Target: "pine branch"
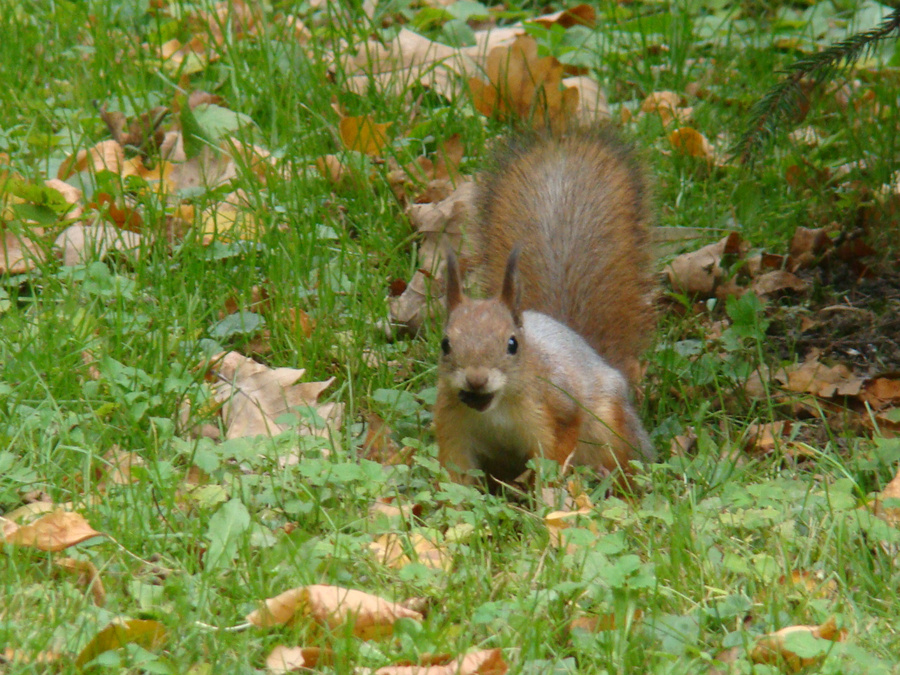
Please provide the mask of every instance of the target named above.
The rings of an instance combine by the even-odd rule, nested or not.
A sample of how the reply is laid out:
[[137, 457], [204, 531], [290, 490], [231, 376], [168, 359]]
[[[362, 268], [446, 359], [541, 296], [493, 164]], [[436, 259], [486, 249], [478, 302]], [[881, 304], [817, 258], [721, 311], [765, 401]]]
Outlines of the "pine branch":
[[732, 155], [738, 157], [743, 164], [752, 163], [756, 150], [776, 133], [781, 122], [798, 111], [803, 100], [808, 94], [801, 85], [802, 80], [809, 79], [814, 87], [832, 78], [872, 51], [879, 42], [900, 31], [900, 9], [896, 9], [879, 26], [871, 30], [855, 34], [817, 54], [799, 60], [783, 71], [786, 77], [768, 91], [764, 97], [755, 103], [750, 112], [750, 124], [732, 150]]

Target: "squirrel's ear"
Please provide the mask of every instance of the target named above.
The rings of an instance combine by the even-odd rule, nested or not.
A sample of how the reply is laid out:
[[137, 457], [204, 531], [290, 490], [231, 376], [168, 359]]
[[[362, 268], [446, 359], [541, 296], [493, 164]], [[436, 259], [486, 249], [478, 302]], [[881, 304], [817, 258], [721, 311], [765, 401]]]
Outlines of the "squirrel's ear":
[[444, 252], [446, 262], [445, 279], [445, 300], [448, 313], [453, 311], [463, 300], [463, 296], [458, 263], [456, 256], [452, 248], [447, 247]]
[[519, 309], [520, 301], [520, 294], [516, 278], [518, 260], [521, 252], [521, 244], [516, 244], [510, 252], [507, 262], [504, 276], [500, 298], [503, 303], [507, 306], [512, 314], [516, 324], [520, 326], [521, 322]]

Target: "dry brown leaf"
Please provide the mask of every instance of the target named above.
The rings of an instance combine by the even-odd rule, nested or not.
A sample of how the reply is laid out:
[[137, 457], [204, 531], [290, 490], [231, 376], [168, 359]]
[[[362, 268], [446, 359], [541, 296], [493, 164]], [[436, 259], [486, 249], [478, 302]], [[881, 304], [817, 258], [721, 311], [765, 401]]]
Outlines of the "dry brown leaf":
[[88, 588], [93, 596], [94, 604], [98, 606], [105, 606], [106, 593], [103, 585], [96, 567], [92, 562], [85, 560], [78, 560], [71, 558], [62, 558], [54, 561], [56, 565], [70, 572], [78, 574], [80, 584]]
[[[452, 562], [452, 558], [445, 548], [438, 545], [419, 532], [413, 532], [408, 535], [393, 533], [381, 535], [368, 546], [370, 550], [381, 564], [394, 569], [401, 569], [414, 562], [418, 562], [432, 569], [442, 569], [449, 572]], [[406, 545], [410, 545], [413, 553], [412, 557], [406, 554]]]
[[57, 175], [57, 179], [64, 180], [73, 174], [86, 170], [96, 172], [108, 170], [121, 175], [125, 164], [124, 148], [115, 140], [106, 140], [98, 143], [88, 150], [79, 150], [74, 156], [70, 156], [60, 165]]
[[673, 456], [680, 456], [682, 457], [690, 455], [694, 450], [698, 441], [698, 437], [693, 428], [688, 428], [685, 434], [674, 436], [670, 444], [670, 454]]
[[552, 56], [538, 58], [537, 43], [532, 37], [519, 37], [510, 47], [498, 47], [491, 50], [486, 65], [487, 82], [479, 78], [469, 78], [469, 88], [475, 108], [487, 117], [497, 117], [504, 120], [519, 120], [529, 122], [537, 129], [549, 128], [557, 132], [564, 130], [575, 116], [579, 101], [579, 90], [573, 87], [562, 88], [563, 66]]
[[222, 416], [228, 439], [261, 435], [274, 435], [295, 426], [276, 423], [275, 419], [300, 407], [314, 410], [326, 423], [324, 429], [304, 423], [299, 427], [302, 434], [327, 437], [332, 429], [340, 428], [344, 405], [337, 403], [318, 404], [318, 398], [334, 382], [334, 378], [321, 382], [297, 383], [305, 373], [304, 369], [281, 368], [272, 369], [236, 352], [220, 353], [213, 358], [213, 372], [218, 381], [213, 387], [215, 400], [222, 404]]
[[[592, 633], [615, 630], [618, 624], [615, 613], [611, 613], [603, 615], [585, 616], [574, 618], [569, 625], [570, 629], [577, 629]], [[642, 610], [636, 608], [630, 617], [622, 617], [627, 619], [626, 623], [631, 624], [639, 622], [642, 618], [643, 614]]]
[[610, 112], [607, 98], [596, 79], [583, 75], [565, 78], [561, 84], [568, 89], [575, 89], [579, 92], [577, 109], [574, 115], [578, 123], [587, 127], [610, 120]]
[[696, 130], [690, 127], [682, 127], [672, 132], [669, 136], [669, 141], [676, 150], [683, 154], [708, 161], [713, 162], [715, 158], [715, 154], [712, 146], [703, 134]]
[[583, 25], [589, 27], [594, 27], [596, 20], [596, 12], [594, 8], [587, 4], [581, 4], [571, 8], [551, 14], [544, 15], [530, 21], [530, 23], [536, 23], [548, 28], [555, 24], [568, 28], [575, 25]]
[[819, 362], [814, 354], [803, 363], [784, 368], [775, 373], [775, 378], [786, 390], [798, 393], [808, 393], [824, 398], [829, 398], [835, 396], [855, 396], [859, 394], [866, 380], [854, 375], [851, 369], [841, 364], [829, 367]]
[[8, 526], [4, 523], [4, 538], [6, 543], [36, 548], [40, 550], [52, 552], [60, 551], [94, 537], [105, 535], [93, 529], [79, 513], [57, 510], [41, 517], [29, 524], [7, 531]]
[[[412, 224], [424, 236], [419, 252], [419, 268], [401, 295], [390, 300], [389, 304], [392, 322], [415, 335], [426, 319], [437, 314], [442, 309], [439, 302], [429, 302], [429, 286], [435, 287], [434, 281], [442, 270], [441, 264], [443, 249], [448, 246], [461, 253], [464, 266], [468, 247], [461, 247], [466, 241], [462, 235], [474, 215], [476, 190], [473, 182], [467, 182], [460, 185], [450, 197], [436, 204], [418, 204], [410, 206], [407, 210]], [[434, 299], [438, 297], [435, 292]]]
[[380, 156], [382, 151], [389, 143], [388, 131], [393, 123], [377, 123], [368, 116], [364, 115], [355, 117], [345, 117], [340, 120], [339, 126], [342, 143], [346, 149], [363, 153], [370, 156]]
[[877, 377], [866, 381], [859, 395], [860, 400], [867, 404], [873, 409], [879, 411], [888, 407], [893, 407], [900, 406], [900, 379], [893, 377]]
[[751, 289], [759, 296], [772, 295], [784, 291], [792, 291], [798, 293], [805, 293], [809, 288], [809, 283], [793, 274], [785, 270], [775, 270], [765, 273], [755, 278], [751, 285]]
[[223, 242], [239, 240], [252, 241], [258, 240], [262, 233], [262, 224], [244, 191], [241, 189], [227, 194], [225, 199], [214, 204], [202, 212], [201, 217], [200, 230], [203, 234], [203, 242], [208, 245], [215, 241]]
[[114, 446], [103, 456], [107, 463], [106, 470], [108, 479], [111, 483], [120, 485], [129, 484], [138, 480], [130, 474], [132, 467], [143, 467], [147, 465], [142, 457], [134, 452], [123, 451], [116, 446]]
[[793, 422], [789, 421], [779, 421], [762, 424], [750, 424], [747, 429], [747, 437], [744, 446], [744, 451], [751, 454], [760, 455], [766, 455], [772, 453], [777, 447], [785, 445], [783, 439], [790, 434]]
[[366, 414], [366, 436], [362, 446], [364, 457], [369, 460], [387, 464], [396, 456], [399, 450], [399, 446], [392, 438], [392, 430], [379, 415], [371, 412]]
[[[0, 242], [0, 274], [22, 274], [31, 270], [44, 261], [46, 257], [41, 246], [35, 241], [30, 238], [22, 236], [7, 230], [3, 232], [3, 238]], [[32, 233], [38, 237], [43, 231], [39, 228], [33, 228]]]
[[796, 673], [817, 663], [824, 659], [824, 654], [816, 657], [804, 658], [790, 651], [786, 643], [789, 636], [804, 633], [816, 638], [837, 642], [843, 641], [845, 633], [837, 628], [835, 618], [831, 618], [820, 626], [792, 626], [784, 628], [774, 633], [764, 636], [758, 640], [750, 652], [750, 659], [755, 663], [763, 663], [777, 665], [788, 670], [788, 672]]
[[328, 666], [333, 662], [333, 654], [331, 650], [318, 648], [290, 647], [280, 645], [275, 647], [266, 659], [266, 667], [269, 673], [280, 674], [297, 671], [316, 669], [319, 665]]
[[59, 234], [54, 243], [54, 247], [61, 255], [64, 265], [69, 266], [104, 260], [111, 251], [140, 251], [144, 238], [139, 234], [118, 228], [109, 223], [97, 221], [92, 224], [75, 223]]
[[883, 507], [883, 499], [895, 499], [900, 500], [900, 470], [887, 485], [874, 503], [874, 513], [876, 515], [895, 527], [900, 526], [900, 506]]
[[789, 589], [796, 588], [813, 597], [828, 598], [833, 597], [837, 590], [837, 585], [834, 579], [826, 579], [821, 572], [812, 572], [800, 570], [793, 570], [790, 575], [782, 575], [777, 582]]
[[640, 107], [641, 112], [645, 114], [659, 116], [663, 126], [667, 126], [674, 121], [683, 124], [688, 118], [687, 108], [683, 108], [681, 104], [682, 100], [681, 96], [674, 92], [670, 91], [661, 91], [652, 93], [645, 98]]
[[459, 659], [451, 660], [447, 657], [423, 657], [418, 665], [404, 665], [390, 666], [376, 670], [374, 675], [505, 675], [509, 667], [504, 660], [500, 649], [473, 651]]
[[[44, 181], [46, 186], [54, 189], [60, 193], [67, 203], [74, 206], [82, 202], [83, 194], [82, 190], [63, 181], [56, 178], [52, 178]], [[70, 218], [78, 217], [70, 210], [66, 215]]]
[[289, 590], [265, 601], [265, 607], [254, 611], [245, 618], [248, 622], [260, 627], [280, 625], [302, 618], [310, 619], [320, 626], [333, 630], [352, 624], [354, 635], [363, 639], [371, 639], [388, 636], [393, 633], [393, 624], [400, 618], [409, 618], [419, 621], [423, 619], [421, 614], [376, 596], [361, 591], [328, 585], [310, 585]]
[[374, 520], [379, 515], [386, 516], [390, 518], [398, 518], [405, 523], [410, 523], [422, 513], [422, 505], [417, 503], [395, 503], [394, 498], [378, 499], [370, 505], [369, 510], [370, 520]]
[[238, 176], [234, 161], [230, 155], [210, 146], [204, 146], [197, 156], [180, 163], [174, 164], [166, 180], [172, 190], [184, 190], [202, 188], [212, 189], [232, 180]]
[[733, 283], [728, 284], [722, 264], [725, 255], [733, 256], [742, 254], [744, 246], [739, 234], [733, 232], [718, 242], [676, 257], [664, 270], [674, 291], [693, 296], [709, 297], [736, 290]]

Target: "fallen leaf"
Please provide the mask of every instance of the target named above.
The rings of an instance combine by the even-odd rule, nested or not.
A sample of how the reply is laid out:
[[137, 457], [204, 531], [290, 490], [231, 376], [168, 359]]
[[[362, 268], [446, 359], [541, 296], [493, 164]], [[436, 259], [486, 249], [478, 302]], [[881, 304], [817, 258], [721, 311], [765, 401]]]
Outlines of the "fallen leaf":
[[346, 149], [363, 153], [370, 156], [378, 156], [382, 154], [382, 150], [389, 144], [388, 130], [393, 123], [377, 123], [367, 116], [345, 117], [340, 120], [339, 128], [342, 142]]
[[70, 572], [78, 574], [79, 579], [79, 583], [89, 589], [93, 597], [94, 604], [98, 606], [105, 606], [106, 593], [97, 569], [95, 565], [90, 561], [86, 560], [78, 560], [71, 558], [62, 558], [54, 561], [56, 565]]
[[400, 618], [409, 618], [419, 621], [423, 619], [421, 614], [376, 596], [361, 591], [328, 585], [310, 585], [289, 590], [265, 601], [265, 607], [254, 611], [245, 618], [248, 622], [260, 627], [267, 627], [284, 624], [300, 618], [306, 618], [333, 631], [351, 623], [354, 635], [363, 639], [372, 639], [393, 634], [393, 624]]
[[649, 94], [641, 104], [640, 109], [642, 113], [650, 115], [654, 114], [658, 116], [662, 122], [663, 126], [667, 126], [674, 121], [681, 123], [685, 122], [687, 118], [686, 114], [682, 112], [681, 100], [681, 96], [674, 92], [670, 91], [660, 91]]
[[275, 647], [266, 659], [266, 667], [269, 672], [279, 675], [290, 672], [315, 669], [319, 666], [330, 666], [333, 662], [333, 654], [331, 650], [318, 648], [288, 647], [279, 645]]
[[77, 544], [96, 536], [105, 536], [92, 528], [84, 518], [79, 513], [57, 510], [41, 517], [29, 524], [19, 527], [7, 533], [4, 525], [4, 538], [6, 543], [36, 548], [43, 551], [56, 552]]
[[167, 636], [165, 628], [160, 622], [151, 620], [121, 619], [116, 619], [91, 639], [75, 660], [75, 664], [80, 667], [92, 661], [102, 653], [120, 648], [126, 644], [135, 643], [149, 650], [155, 649], [163, 644]]
[[[19, 235], [5, 229], [3, 233], [3, 238], [0, 242], [0, 274], [7, 274], [12, 275], [25, 273], [31, 270], [44, 261], [46, 257], [41, 246], [31, 238]], [[35, 227], [34, 234], [41, 234], [41, 230]]]
[[559, 132], [566, 128], [576, 113], [579, 99], [578, 89], [573, 87], [564, 88], [562, 84], [563, 66], [553, 56], [539, 57], [537, 43], [531, 36], [519, 37], [510, 47], [495, 47], [489, 54], [486, 67], [487, 81], [474, 77], [469, 79], [469, 88], [474, 107], [486, 117], [529, 122], [536, 129], [550, 129]]
[[124, 148], [115, 140], [106, 140], [98, 143], [89, 149], [81, 149], [74, 155], [70, 155], [60, 166], [56, 177], [63, 181], [73, 174], [87, 170], [94, 172], [108, 170], [121, 175], [125, 162]]
[[690, 127], [682, 127], [672, 132], [669, 136], [669, 141], [674, 148], [681, 153], [689, 156], [705, 160], [712, 163], [716, 157], [712, 146], [703, 134], [696, 130]]
[[103, 261], [111, 251], [139, 251], [144, 240], [140, 234], [120, 229], [111, 224], [100, 221], [87, 225], [79, 223], [70, 226], [58, 235], [54, 243], [54, 248], [61, 253], [64, 265], [71, 266], [97, 261]]
[[883, 506], [883, 500], [888, 499], [900, 500], [900, 470], [893, 478], [874, 502], [874, 511], [875, 515], [881, 518], [893, 526], [896, 527], [900, 526], [900, 506], [895, 506], [887, 507]]
[[792, 421], [776, 421], [763, 424], [752, 424], [748, 426], [746, 439], [744, 445], [744, 451], [751, 454], [760, 455], [766, 455], [772, 453], [777, 447], [785, 445], [783, 439], [791, 433]]
[[785, 270], [775, 270], [763, 274], [755, 278], [751, 284], [751, 288], [758, 296], [771, 295], [784, 291], [792, 291], [798, 293], [804, 293], [808, 291], [809, 287], [809, 283], [801, 279], [792, 273]]
[[808, 393], [824, 398], [829, 398], [835, 396], [857, 396], [863, 388], [866, 379], [854, 375], [851, 369], [841, 364], [830, 366], [820, 363], [814, 354], [802, 363], [781, 369], [775, 373], [775, 378], [786, 390], [798, 393]]
[[460, 658], [451, 660], [447, 657], [432, 657], [424, 656], [418, 665], [400, 665], [384, 667], [375, 671], [374, 675], [505, 675], [509, 667], [504, 660], [500, 649], [474, 651]]
[[761, 663], [777, 665], [793, 673], [799, 672], [824, 660], [828, 650], [823, 646], [822, 651], [814, 656], [803, 657], [791, 650], [791, 640], [806, 636], [819, 640], [835, 642], [843, 641], [845, 636], [844, 631], [837, 629], [835, 618], [833, 617], [820, 626], [790, 626], [760, 638], [749, 652], [750, 659], [755, 663]]
[[281, 368], [272, 369], [236, 352], [219, 353], [212, 358], [212, 371], [217, 380], [213, 388], [214, 399], [222, 405], [221, 413], [228, 439], [261, 435], [274, 435], [297, 425], [278, 423], [277, 419], [287, 413], [296, 413], [298, 408], [313, 411], [323, 422], [325, 426], [318, 426], [311, 421], [301, 421], [299, 428], [302, 434], [327, 437], [332, 429], [340, 428], [343, 411], [343, 404], [335, 403], [318, 404], [318, 398], [333, 383], [335, 378], [320, 382], [297, 383], [305, 373], [304, 369]]
[[745, 247], [739, 234], [732, 232], [722, 240], [676, 257], [664, 270], [673, 289], [678, 292], [693, 296], [709, 297], [736, 290], [736, 286], [727, 279], [723, 261], [726, 256], [740, 256]]

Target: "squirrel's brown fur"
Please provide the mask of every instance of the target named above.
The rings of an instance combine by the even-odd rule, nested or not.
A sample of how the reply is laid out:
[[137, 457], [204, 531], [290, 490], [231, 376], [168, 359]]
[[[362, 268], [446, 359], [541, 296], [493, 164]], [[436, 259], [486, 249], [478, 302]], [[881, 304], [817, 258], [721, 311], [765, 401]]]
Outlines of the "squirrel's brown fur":
[[507, 258], [516, 243], [523, 247], [518, 273], [522, 308], [550, 315], [582, 336], [606, 361], [624, 373], [633, 384], [638, 377], [637, 358], [648, 345], [655, 325], [652, 306], [653, 272], [648, 229], [653, 214], [645, 174], [627, 146], [611, 131], [579, 131], [558, 140], [542, 136], [518, 137], [498, 154], [489, 172], [482, 176], [478, 221], [473, 233], [483, 291], [487, 297], [498, 294]]
[[652, 459], [652, 448], [630, 400], [630, 385], [638, 378], [638, 357], [653, 330], [651, 257], [648, 241], [650, 211], [644, 175], [626, 147], [610, 133], [577, 132], [563, 138], [535, 137], [510, 143], [481, 180], [480, 213], [473, 236], [478, 269], [488, 300], [473, 300], [463, 296], [455, 256], [447, 255], [447, 317], [435, 415], [440, 460], [457, 480], [467, 480], [465, 472], [478, 468], [497, 480], [510, 481], [522, 471], [528, 459], [539, 456], [612, 470], [625, 467], [631, 458]]

